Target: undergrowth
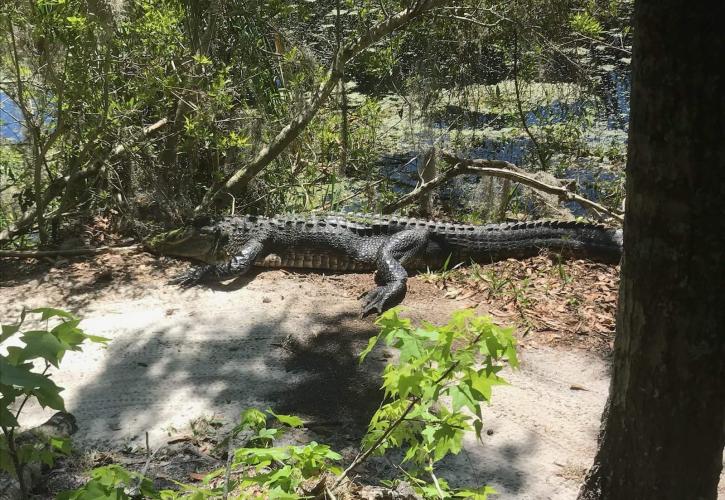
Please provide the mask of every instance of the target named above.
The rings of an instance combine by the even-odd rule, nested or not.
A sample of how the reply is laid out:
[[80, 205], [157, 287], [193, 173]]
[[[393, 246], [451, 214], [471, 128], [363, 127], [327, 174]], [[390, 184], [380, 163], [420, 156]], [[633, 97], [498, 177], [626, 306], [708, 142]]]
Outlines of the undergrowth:
[[[360, 355], [361, 363], [380, 342], [398, 351], [397, 360], [386, 367], [382, 375], [385, 398], [370, 421], [356, 457], [343, 469], [341, 455], [327, 445], [312, 441], [304, 445], [279, 444], [279, 440], [289, 429], [303, 427], [303, 421], [295, 416], [277, 414], [270, 410], [249, 409], [243, 412], [238, 423], [229, 433], [223, 444], [228, 448], [226, 465], [210, 472], [197, 484], [178, 484], [176, 489], [157, 490], [149, 477], [114, 464], [97, 468], [90, 472], [90, 480], [80, 488], [62, 493], [57, 498], [61, 500], [130, 499], [140, 498], [157, 499], [255, 498], [288, 499], [308, 497], [333, 499], [358, 487], [349, 479], [352, 472], [372, 456], [403, 456], [395, 468], [401, 476], [387, 486], [404, 479], [424, 498], [462, 498], [485, 499], [494, 491], [491, 487], [455, 488], [436, 473], [436, 465], [447, 456], [461, 452], [465, 433], [473, 431], [480, 440], [483, 425], [482, 403], [491, 401], [493, 386], [507, 383], [498, 375], [505, 365], [517, 367], [517, 359], [512, 329], [499, 327], [488, 317], [476, 316], [471, 309], [455, 312], [447, 324], [438, 326], [426, 323], [415, 327], [409, 319], [400, 316], [397, 307], [381, 315], [376, 322], [380, 329]], [[78, 327], [75, 318], [65, 329]], [[42, 332], [44, 338], [54, 333]]]

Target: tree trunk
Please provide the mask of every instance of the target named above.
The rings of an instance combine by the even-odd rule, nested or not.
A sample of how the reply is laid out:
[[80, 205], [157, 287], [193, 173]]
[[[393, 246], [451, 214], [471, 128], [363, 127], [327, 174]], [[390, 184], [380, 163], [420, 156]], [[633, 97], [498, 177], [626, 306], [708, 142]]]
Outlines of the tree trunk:
[[624, 247], [613, 373], [597, 456], [578, 498], [582, 499], [715, 499], [722, 465], [725, 430], [725, 144], [723, 85], [725, 81], [722, 58], [725, 48], [719, 13], [722, 3], [712, 1], [638, 0], [635, 6], [633, 79], [627, 177], [627, 209], [625, 221]]
[[[420, 180], [423, 185], [435, 179], [438, 174], [436, 154], [437, 155], [435, 148], [431, 148], [422, 154], [418, 162], [418, 165]], [[422, 216], [431, 216], [433, 211], [433, 194], [432, 189], [421, 195], [420, 204], [420, 212]]]

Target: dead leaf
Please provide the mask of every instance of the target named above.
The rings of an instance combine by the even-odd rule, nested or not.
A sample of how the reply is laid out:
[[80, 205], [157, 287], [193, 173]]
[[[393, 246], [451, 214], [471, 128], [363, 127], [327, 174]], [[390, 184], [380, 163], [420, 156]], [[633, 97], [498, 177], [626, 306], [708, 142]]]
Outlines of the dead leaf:
[[199, 473], [195, 472], [190, 472], [189, 474], [189, 478], [194, 481], [202, 481], [206, 478], [206, 474]]

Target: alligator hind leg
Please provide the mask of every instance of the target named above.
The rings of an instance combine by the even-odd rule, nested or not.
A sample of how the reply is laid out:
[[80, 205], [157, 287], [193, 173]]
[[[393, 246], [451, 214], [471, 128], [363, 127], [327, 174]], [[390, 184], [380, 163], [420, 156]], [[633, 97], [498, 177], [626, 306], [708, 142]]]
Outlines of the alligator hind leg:
[[400, 303], [404, 299], [407, 289], [407, 272], [403, 266], [421, 252], [427, 245], [429, 237], [428, 231], [422, 229], [404, 231], [395, 234], [379, 249], [376, 260], [377, 264], [376, 282], [380, 285], [366, 294], [362, 311], [362, 318], [375, 311], [379, 314], [388, 309]]
[[170, 283], [179, 285], [183, 287], [189, 287], [211, 278], [218, 280], [240, 276], [246, 273], [252, 266], [257, 256], [262, 251], [264, 244], [258, 240], [254, 240], [249, 242], [233, 257], [228, 262], [217, 265], [209, 265], [197, 266], [171, 280]]

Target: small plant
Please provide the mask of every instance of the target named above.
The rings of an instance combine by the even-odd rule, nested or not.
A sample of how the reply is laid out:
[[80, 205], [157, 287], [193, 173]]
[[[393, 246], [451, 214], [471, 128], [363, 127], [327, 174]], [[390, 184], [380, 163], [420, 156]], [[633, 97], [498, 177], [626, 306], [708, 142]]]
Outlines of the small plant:
[[502, 296], [505, 290], [505, 286], [511, 281], [508, 277], [502, 276], [494, 269], [489, 269], [491, 270], [484, 271], [480, 278], [488, 284], [488, 290], [491, 297], [498, 297]]
[[[0, 439], [0, 468], [8, 472], [18, 480], [22, 498], [27, 498], [31, 485], [26, 484], [25, 466], [37, 461], [51, 466], [57, 453], [69, 453], [70, 447], [68, 440], [52, 438], [49, 443], [18, 443], [17, 431], [22, 410], [31, 398], [35, 398], [41, 406], [64, 411], [64, 402], [60, 394], [63, 389], [55, 384], [48, 374], [50, 367], [58, 367], [66, 352], [81, 350], [81, 345], [86, 341], [105, 343], [108, 339], [86, 334], [78, 327], [80, 320], [71, 314], [61, 310], [49, 308], [40, 308], [22, 312], [18, 323], [11, 325], [2, 325], [0, 336], [0, 346], [12, 338], [18, 338], [23, 345], [11, 345], [6, 348], [7, 355], [0, 354]], [[28, 314], [40, 314], [40, 320], [46, 322], [45, 329], [20, 331]], [[55, 326], [49, 330], [50, 319], [60, 320]], [[36, 360], [44, 367], [40, 373], [36, 368]]]
[[510, 287], [511, 287], [512, 297], [518, 308], [525, 308], [530, 306], [531, 300], [527, 293], [530, 286], [530, 278], [527, 277], [520, 280], [519, 284], [513, 281], [509, 281]]
[[445, 282], [460, 276], [460, 272], [459, 268], [464, 264], [460, 263], [450, 268], [450, 263], [451, 255], [449, 255], [439, 270], [433, 271], [429, 268], [424, 272], [419, 275], [426, 281], [432, 283], [441, 282]]
[[89, 500], [108, 499], [123, 500], [133, 498], [129, 492], [134, 489], [137, 498], [174, 498], [161, 496], [154, 488], [152, 482], [141, 474], [130, 471], [118, 465], [113, 464], [94, 469], [91, 473], [91, 480], [79, 489], [59, 494], [56, 500]]
[[[483, 426], [481, 403], [490, 401], [493, 386], [507, 383], [498, 374], [506, 363], [515, 368], [518, 364], [512, 330], [496, 326], [489, 317], [476, 316], [472, 310], [464, 310], [454, 313], [449, 323], [443, 326], [424, 325], [421, 329], [413, 327], [410, 320], [398, 317], [398, 309], [394, 308], [382, 315], [376, 322], [382, 327], [379, 335], [372, 338], [360, 358], [364, 360], [380, 340], [400, 350], [398, 363], [387, 365], [383, 375], [386, 401], [372, 417], [367, 433], [363, 440], [363, 450], [338, 480], [337, 485], [346, 474], [373, 454], [381, 455], [394, 448], [405, 449], [403, 462], [411, 465], [405, 475], [410, 479], [414, 477], [413, 485], [423, 496], [440, 498], [465, 497], [484, 499], [493, 491], [490, 487], [452, 491], [445, 480], [437, 477], [434, 470], [435, 464], [450, 453], [456, 454], [461, 451], [464, 434], [472, 429], [480, 439]], [[422, 480], [422, 475], [433, 481]]]
[[[327, 471], [338, 474], [341, 470], [332, 464], [342, 458], [339, 454], [331, 450], [329, 446], [312, 441], [304, 446], [291, 445], [278, 447], [271, 446], [284, 432], [286, 427], [303, 427], [303, 421], [297, 417], [289, 415], [278, 415], [268, 409], [269, 414], [285, 427], [278, 428], [266, 428], [267, 416], [257, 409], [249, 409], [243, 413], [240, 424], [232, 431], [232, 439], [241, 433], [251, 434], [246, 441], [249, 446], [235, 449], [227, 468], [223, 468], [211, 473], [205, 478], [204, 483], [209, 484], [211, 480], [226, 473], [226, 478], [223, 491], [231, 491], [237, 488], [244, 490], [255, 485], [266, 491], [265, 498], [298, 498], [297, 492], [302, 482], [309, 478], [319, 476]], [[229, 479], [232, 471], [235, 471], [235, 478]]]
[[559, 277], [563, 283], [567, 285], [572, 283], [573, 277], [568, 273], [566, 268], [564, 265], [563, 259], [561, 255], [557, 253], [556, 257], [557, 265], [557, 270]]
[[[331, 465], [342, 458], [327, 445], [311, 442], [304, 446], [271, 446], [289, 427], [302, 427], [303, 421], [296, 416], [276, 414], [269, 409], [266, 414], [256, 409], [248, 409], [242, 415], [239, 424], [233, 428], [224, 445], [238, 437], [245, 437], [246, 447], [234, 449], [229, 455], [227, 467], [222, 467], [206, 475], [200, 486], [178, 484], [179, 490], [156, 490], [150, 480], [141, 474], [129, 471], [117, 465], [112, 465], [95, 469], [91, 473], [91, 480], [81, 488], [60, 494], [58, 500], [94, 500], [100, 498], [111, 498], [123, 500], [141, 497], [151, 499], [169, 500], [179, 498], [198, 499], [228, 497], [229, 493], [236, 492], [234, 498], [296, 499], [301, 497], [297, 492], [304, 481], [327, 472], [339, 475], [341, 468]], [[283, 427], [267, 428], [268, 415], [280, 423]], [[251, 489], [265, 492], [256, 496]]]

